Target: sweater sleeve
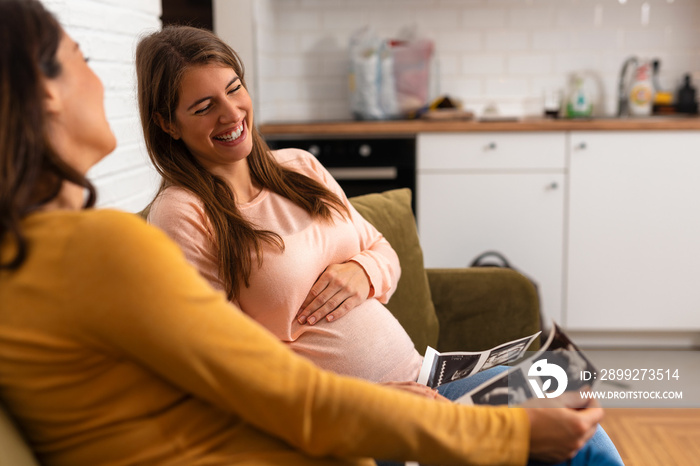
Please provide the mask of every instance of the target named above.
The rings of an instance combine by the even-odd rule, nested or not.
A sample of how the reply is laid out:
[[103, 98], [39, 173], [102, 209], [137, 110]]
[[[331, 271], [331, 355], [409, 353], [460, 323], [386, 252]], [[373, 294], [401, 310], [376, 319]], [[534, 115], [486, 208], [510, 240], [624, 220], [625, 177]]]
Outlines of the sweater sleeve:
[[[471, 407], [438, 402], [322, 371], [306, 360], [294, 354], [273, 336], [229, 303], [223, 294], [213, 291], [195, 269], [188, 264], [179, 249], [161, 232], [126, 214], [113, 213], [84, 221], [80, 247], [88, 260], [77, 261], [70, 269], [74, 274], [75, 292], [84, 298], [76, 306], [76, 331], [119, 356], [133, 361], [184, 391], [220, 409], [234, 414], [263, 431], [313, 456], [371, 457], [404, 460], [411, 459], [434, 464], [525, 464], [529, 438], [529, 425], [526, 413], [520, 408]], [[104, 279], [107, 270], [111, 279]]]
[[357, 232], [360, 243], [360, 253], [350, 259], [362, 267], [369, 279], [371, 288], [370, 295], [384, 304], [388, 303], [397, 286], [401, 272], [398, 256], [384, 236], [370, 223], [363, 218], [359, 212], [352, 206], [343, 190], [333, 177], [312, 154], [299, 150], [293, 150], [299, 153], [302, 164], [301, 172], [321, 183], [339, 197], [350, 213], [350, 219]]
[[225, 286], [219, 277], [217, 248], [213, 233], [209, 227], [209, 222], [203, 206], [196, 196], [180, 188], [169, 188], [160, 194], [151, 207], [148, 217], [148, 222], [164, 231], [171, 239], [177, 243], [187, 259], [215, 289], [225, 290]]

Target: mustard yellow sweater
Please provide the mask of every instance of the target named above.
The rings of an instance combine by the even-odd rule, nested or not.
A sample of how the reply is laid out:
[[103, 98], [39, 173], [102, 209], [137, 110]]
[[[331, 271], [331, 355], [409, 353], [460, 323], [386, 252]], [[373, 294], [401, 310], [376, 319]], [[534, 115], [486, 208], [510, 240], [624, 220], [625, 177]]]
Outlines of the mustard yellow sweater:
[[[212, 290], [195, 269], [188, 265], [179, 249], [162, 233], [131, 214], [105, 210], [99, 211], [36, 213], [22, 222], [30, 245], [28, 259], [18, 271], [0, 271], [0, 396], [25, 432], [40, 460], [49, 465], [204, 464], [306, 465], [327, 464], [373, 464], [368, 458], [409, 459], [435, 464], [526, 464], [529, 435], [527, 416], [523, 409], [460, 406], [431, 400], [325, 372], [290, 351], [273, 336], [226, 301], [224, 295]], [[4, 240], [0, 253], [6, 259], [13, 245]]]

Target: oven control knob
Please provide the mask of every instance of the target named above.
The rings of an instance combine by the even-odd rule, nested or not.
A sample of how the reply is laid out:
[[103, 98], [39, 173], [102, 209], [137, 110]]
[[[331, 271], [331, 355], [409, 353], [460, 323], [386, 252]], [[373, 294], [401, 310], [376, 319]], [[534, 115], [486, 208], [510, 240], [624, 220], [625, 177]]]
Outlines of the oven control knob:
[[311, 144], [313, 145], [309, 146], [308, 151], [309, 152], [313, 155], [318, 158], [320, 156], [321, 152], [320, 146], [319, 146], [315, 144]]
[[369, 157], [371, 154], [372, 150], [370, 145], [366, 144], [361, 144], [358, 151], [360, 156], [365, 157]]

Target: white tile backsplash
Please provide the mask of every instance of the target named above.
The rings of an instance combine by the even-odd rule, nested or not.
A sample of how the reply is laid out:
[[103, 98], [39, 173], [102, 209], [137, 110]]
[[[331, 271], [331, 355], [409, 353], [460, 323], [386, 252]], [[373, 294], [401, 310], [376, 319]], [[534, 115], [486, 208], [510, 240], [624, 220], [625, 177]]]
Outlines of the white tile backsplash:
[[441, 75], [450, 76], [459, 74], [462, 61], [458, 53], [446, 53], [443, 51], [438, 51], [437, 60], [439, 64], [439, 68], [438, 73]]
[[525, 51], [530, 49], [530, 35], [527, 31], [505, 30], [498, 30], [494, 31], [485, 31], [485, 50], [490, 51]]
[[321, 55], [342, 53], [345, 57], [347, 48], [348, 37], [347, 33], [342, 34], [335, 31], [328, 31], [320, 34], [308, 32], [301, 34], [299, 50], [302, 54], [317, 55]]
[[443, 92], [453, 96], [460, 96], [461, 99], [479, 99], [483, 94], [483, 80], [474, 78], [457, 77], [453, 78], [443, 78], [442, 83], [442, 88]]
[[[347, 45], [351, 33], [363, 26], [370, 26], [382, 37], [397, 37], [402, 29], [415, 29], [419, 35], [434, 40], [437, 63], [437, 92], [461, 99], [467, 108], [478, 113], [489, 103], [496, 103], [502, 113], [527, 114], [535, 109], [544, 89], [559, 88], [565, 91], [573, 73], [585, 74], [594, 82], [601, 100], [598, 113], [615, 113], [617, 98], [617, 80], [623, 60], [631, 55], [661, 59], [660, 83], [674, 92], [686, 72], [700, 72], [700, 0], [628, 0], [624, 5], [617, 0], [267, 0], [259, 5], [256, 20], [258, 51], [259, 121], [293, 121], [349, 118]], [[648, 24], [642, 24], [642, 6], [649, 4]]]
[[570, 74], [585, 70], [600, 70], [602, 61], [601, 56], [599, 53], [588, 51], [582, 51], [577, 53], [569, 52], [559, 52], [555, 54], [553, 58], [554, 68], [553, 70], [555, 74]]
[[553, 60], [550, 55], [541, 53], [539, 54], [529, 54], [515, 55], [508, 58], [508, 63], [507, 70], [509, 75], [539, 75], [551, 73]]
[[482, 8], [467, 8], [462, 12], [463, 26], [468, 30], [471, 28], [483, 30], [484, 25], [489, 25], [489, 28], [496, 29], [506, 27], [507, 24], [508, 12], [505, 8], [492, 8], [488, 9]]
[[279, 13], [275, 16], [274, 23], [275, 27], [283, 31], [292, 31], [301, 32], [311, 30], [322, 30], [321, 12], [317, 11], [306, 11], [297, 9], [293, 10], [286, 8], [278, 12]]
[[422, 9], [415, 11], [420, 22], [420, 28], [428, 30], [445, 30], [452, 31], [460, 29], [462, 26], [461, 10], [447, 7], [437, 9]]
[[487, 97], [496, 100], [500, 98], [516, 98], [522, 95], [527, 95], [529, 92], [529, 84], [527, 78], [503, 77], [491, 78], [486, 79], [486, 85], [485, 92]]
[[553, 27], [555, 13], [555, 9], [551, 7], [525, 6], [510, 8], [508, 11], [508, 27], [513, 28], [525, 28], [529, 30], [540, 28], [545, 29]]
[[439, 32], [430, 38], [435, 42], [436, 50], [438, 53], [443, 52], [464, 52], [469, 51], [474, 52], [483, 50], [482, 39], [482, 32], [458, 32], [452, 31]]
[[506, 69], [506, 58], [504, 54], [490, 53], [492, 54], [463, 54], [461, 71], [463, 75], [474, 76], [503, 75]]
[[549, 53], [556, 51], [561, 51], [570, 49], [573, 42], [572, 36], [573, 32], [569, 30], [546, 30], [542, 31], [534, 31], [532, 34], [532, 44], [533, 50], [536, 50]]
[[570, 33], [570, 40], [568, 49], [573, 50], [607, 50], [611, 49], [616, 50], [621, 49], [623, 44], [623, 35], [621, 31], [610, 28], [596, 28], [594, 29], [580, 30]]
[[350, 11], [333, 9], [335, 10], [324, 11], [321, 16], [321, 25], [324, 30], [347, 30], [351, 31], [356, 29], [358, 24], [365, 24], [368, 19], [367, 10], [357, 9]]

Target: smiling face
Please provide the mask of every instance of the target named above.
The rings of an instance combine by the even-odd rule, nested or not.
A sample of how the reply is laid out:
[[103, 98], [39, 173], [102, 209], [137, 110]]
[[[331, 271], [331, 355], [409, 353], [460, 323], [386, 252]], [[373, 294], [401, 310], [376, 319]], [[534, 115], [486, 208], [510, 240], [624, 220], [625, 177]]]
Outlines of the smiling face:
[[209, 172], [216, 174], [228, 172], [231, 166], [245, 160], [252, 150], [253, 145], [251, 133], [253, 122], [253, 111], [251, 98], [233, 68], [218, 64], [210, 64], [191, 67], [185, 71], [179, 91], [179, 102], [175, 112], [175, 123], [164, 129], [176, 139], [181, 139], [190, 151]]

